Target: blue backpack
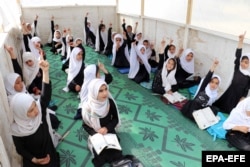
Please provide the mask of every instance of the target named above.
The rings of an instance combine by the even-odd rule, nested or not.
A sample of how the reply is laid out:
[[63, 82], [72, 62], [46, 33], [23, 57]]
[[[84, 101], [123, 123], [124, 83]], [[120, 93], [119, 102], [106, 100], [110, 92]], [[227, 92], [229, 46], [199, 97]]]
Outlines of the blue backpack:
[[226, 117], [220, 112], [218, 112], [217, 115], [218, 117], [219, 115], [220, 119], [218, 123], [209, 127], [206, 129], [209, 134], [213, 136], [213, 142], [214, 140], [215, 142], [216, 138], [222, 139], [225, 139], [225, 136], [227, 132], [223, 127], [223, 124], [226, 119]]

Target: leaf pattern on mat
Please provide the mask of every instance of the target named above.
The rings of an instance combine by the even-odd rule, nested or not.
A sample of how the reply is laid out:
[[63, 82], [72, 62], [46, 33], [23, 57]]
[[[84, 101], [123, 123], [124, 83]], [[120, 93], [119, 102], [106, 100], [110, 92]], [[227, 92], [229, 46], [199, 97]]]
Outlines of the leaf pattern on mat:
[[73, 151], [65, 150], [64, 149], [60, 149], [61, 153], [60, 154], [60, 159], [61, 165], [65, 164], [67, 166], [65, 167], [70, 167], [71, 162], [72, 163], [76, 165], [77, 163], [75, 157], [77, 156], [73, 155]]
[[146, 128], [140, 128], [141, 132], [138, 134], [143, 134], [144, 135], [143, 138], [144, 141], [148, 139], [150, 139], [152, 141], [156, 140], [155, 139], [155, 138], [159, 138], [155, 133], [155, 131], [152, 131], [151, 128], [150, 128], [144, 127]]
[[172, 161], [169, 162], [171, 163], [177, 167], [185, 167], [185, 162], [183, 162], [183, 165], [179, 160], [178, 162]]
[[125, 94], [125, 97], [129, 100], [136, 100], [138, 97], [128, 92]]
[[71, 113], [75, 113], [76, 111], [75, 105], [74, 107], [72, 104], [68, 104], [63, 108], [66, 110], [67, 114]]
[[149, 110], [148, 109], [146, 113], [147, 117], [148, 118], [152, 121], [156, 120], [159, 121], [161, 116], [156, 114], [156, 112], [152, 112]]
[[118, 105], [118, 106], [120, 113], [130, 114], [128, 113], [132, 112], [130, 108], [128, 106], [124, 105]]
[[85, 133], [82, 127], [78, 129], [77, 129], [75, 133], [76, 133], [76, 136], [80, 142], [85, 138]]
[[176, 135], [176, 136], [173, 142], [176, 142], [178, 146], [180, 146], [182, 150], [186, 152], [188, 150], [189, 150], [193, 151], [192, 147], [196, 145], [195, 144], [187, 142], [187, 138], [183, 138], [181, 139], [179, 135]]

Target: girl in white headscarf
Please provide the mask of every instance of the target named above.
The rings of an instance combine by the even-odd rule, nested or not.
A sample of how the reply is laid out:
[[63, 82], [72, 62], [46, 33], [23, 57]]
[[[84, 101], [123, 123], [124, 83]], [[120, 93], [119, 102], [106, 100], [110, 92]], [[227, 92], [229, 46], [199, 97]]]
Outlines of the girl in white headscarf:
[[[142, 32], [137, 32], [139, 33], [136, 33], [134, 40], [135, 39], [136, 46], [137, 45], [143, 45], [143, 43]], [[132, 47], [132, 46], [131, 45], [131, 47]]]
[[95, 43], [96, 39], [95, 30], [91, 22], [88, 18], [88, 14], [90, 13], [87, 12], [85, 17], [84, 26], [84, 34], [85, 32], [84, 36], [86, 39], [84, 41], [86, 45], [94, 48], [95, 47]]
[[77, 47], [76, 47], [72, 50], [70, 57], [69, 63], [69, 67], [67, 81], [67, 88], [72, 91], [77, 92], [79, 92], [81, 89], [81, 85], [83, 84], [83, 80], [84, 76], [83, 75], [83, 71], [85, 67], [83, 60], [83, 51], [81, 48]]
[[145, 53], [146, 48], [145, 47], [144, 45], [140, 45], [136, 46], [135, 43], [132, 43], [130, 57], [130, 67], [128, 75], [128, 79], [129, 78], [133, 80], [137, 83], [140, 83], [144, 81], [149, 82], [150, 78], [151, 67], [148, 62], [147, 56]]
[[53, 36], [52, 44], [52, 48], [49, 50], [54, 54], [58, 54], [58, 53], [61, 49], [61, 52], [64, 56], [64, 51], [65, 47], [62, 40], [62, 34], [60, 30], [55, 30]]
[[[115, 102], [109, 91], [108, 85], [106, 84], [104, 80], [100, 79], [93, 79], [90, 83], [88, 89], [88, 97], [87, 101], [83, 103], [82, 108], [83, 127], [87, 132], [91, 136], [97, 133], [104, 135], [110, 133], [116, 134], [116, 127], [120, 125], [119, 111]], [[120, 150], [112, 149], [104, 149], [98, 156], [93, 149], [89, 151], [94, 152], [94, 157], [92, 161], [95, 166], [101, 166], [106, 163], [110, 163], [122, 157], [122, 154]]]
[[[98, 65], [94, 64], [87, 65], [85, 69], [84, 70], [84, 79], [83, 84], [81, 88], [80, 95], [80, 105], [79, 103], [80, 108], [78, 108], [76, 115], [75, 114], [74, 119], [78, 119], [82, 118], [81, 115], [81, 109], [82, 105], [86, 100], [87, 102], [88, 94], [88, 88], [89, 84], [93, 79], [98, 78], [102, 78], [107, 84], [111, 83], [113, 79], [112, 75], [108, 72], [103, 63], [98, 62]], [[104, 74], [104, 76], [101, 76], [100, 72], [103, 72]]]
[[158, 71], [154, 78], [152, 86], [152, 91], [155, 93], [161, 94], [162, 95], [166, 93], [170, 93], [170, 94], [176, 91], [177, 89], [176, 85], [177, 83], [175, 77], [176, 70], [177, 66], [176, 60], [174, 58], [170, 58], [165, 61], [165, 62], [162, 69]]
[[35, 95], [39, 95], [41, 91], [42, 85], [42, 73], [40, 68], [39, 67], [39, 63], [37, 58], [32, 54], [34, 53], [28, 52], [24, 52], [23, 55], [23, 76], [24, 82], [29, 93], [34, 93]]
[[37, 24], [38, 16], [37, 14], [36, 17], [33, 23], [32, 24], [24, 22], [23, 20], [22, 25], [22, 30], [23, 36], [22, 47], [24, 52], [30, 52], [31, 50], [29, 46], [29, 40], [33, 37], [41, 35], [39, 33], [39, 32]]
[[46, 166], [52, 166], [59, 167], [59, 158], [57, 154], [50, 135], [49, 128], [47, 121], [47, 116], [46, 111], [50, 100], [51, 94], [51, 86], [49, 82], [49, 68], [47, 62], [42, 62], [41, 67], [43, 70], [43, 86], [44, 90], [39, 101], [35, 101], [29, 94], [23, 93], [18, 93], [13, 96], [10, 103], [10, 107], [12, 111], [14, 116], [14, 120], [11, 126], [11, 130], [13, 138], [14, 143], [17, 151], [23, 158], [23, 166], [30, 166], [34, 167], [43, 165]]
[[112, 51], [114, 42], [114, 36], [118, 33], [113, 31], [112, 30], [112, 24], [111, 22], [108, 30], [108, 40], [107, 45], [105, 51], [105, 55], [107, 56], [111, 56], [112, 55]]
[[210, 107], [213, 111], [216, 116], [217, 114], [217, 109], [212, 106], [215, 101], [218, 97], [218, 89], [221, 82], [221, 80], [219, 76], [214, 74], [213, 73], [219, 62], [216, 60], [214, 60], [213, 64], [204, 79], [203, 78], [198, 88], [193, 100], [189, 100], [182, 108], [181, 111], [183, 115], [191, 119], [192, 120], [194, 120], [193, 117], [192, 113], [196, 110], [198, 110], [206, 107]]
[[250, 89], [250, 65], [249, 67], [250, 59], [250, 53], [242, 54], [242, 48], [245, 35], [246, 34], [243, 34], [239, 36], [238, 46], [235, 54], [236, 58], [234, 62], [234, 70], [233, 77], [231, 83], [227, 89], [222, 95], [215, 103], [215, 106], [219, 107], [223, 112], [230, 113], [234, 107], [238, 104], [239, 101], [246, 97], [247, 97], [249, 89]]
[[226, 137], [227, 141], [233, 146], [239, 149], [240, 150], [246, 151], [250, 151], [250, 97], [248, 97], [238, 103], [236, 107], [232, 110], [229, 116], [225, 121], [223, 125], [223, 128], [227, 130], [228, 130]]
[[107, 34], [105, 23], [104, 25], [102, 20], [101, 23], [98, 28], [96, 35], [95, 50], [97, 52], [103, 54], [105, 53], [105, 50], [107, 46], [108, 40], [108, 32]]
[[183, 53], [180, 57], [177, 58], [177, 68], [176, 77], [177, 83], [179, 88], [187, 88], [191, 87], [200, 83], [200, 77], [194, 77], [194, 79], [192, 80], [188, 80], [187, 78], [194, 74], [194, 53], [192, 49], [188, 48], [189, 49], [185, 49]]
[[112, 54], [113, 55], [112, 58], [111, 65], [118, 68], [128, 68], [129, 66], [129, 54], [127, 45], [123, 38], [125, 38], [120, 34], [116, 34], [114, 37], [114, 41], [113, 45]]
[[30, 52], [39, 60], [41, 55], [42, 50], [41, 45], [41, 39], [38, 37], [32, 37], [29, 41]]
[[9, 101], [10, 101], [14, 94], [15, 95], [17, 93], [27, 93], [27, 92], [24, 82], [22, 80], [21, 76], [19, 74], [15, 73], [11, 73], [7, 75], [4, 80], [5, 89], [6, 89]]

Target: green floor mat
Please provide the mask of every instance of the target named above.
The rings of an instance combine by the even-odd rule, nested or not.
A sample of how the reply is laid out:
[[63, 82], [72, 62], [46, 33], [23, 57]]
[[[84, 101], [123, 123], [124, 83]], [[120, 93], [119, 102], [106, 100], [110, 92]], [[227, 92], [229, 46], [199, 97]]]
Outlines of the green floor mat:
[[[201, 156], [202, 150], [234, 150], [227, 146], [226, 140], [217, 140], [214, 142], [212, 137], [205, 131], [198, 129], [197, 125], [189, 120], [183, 117], [179, 111], [173, 106], [164, 104], [157, 95], [152, 95], [152, 91], [143, 87], [129, 79], [126, 74], [119, 73], [117, 69], [111, 66], [111, 60], [105, 56], [97, 54], [90, 48], [85, 46], [86, 52], [85, 64], [92, 64], [98, 61], [103, 62], [108, 70], [113, 76], [113, 80], [110, 86], [110, 90], [118, 105], [120, 113], [122, 124], [118, 130], [118, 134], [121, 140], [121, 144], [124, 154], [132, 154], [139, 158], [145, 167], [201, 167]], [[52, 94], [52, 98], [58, 106], [57, 115], [61, 121], [58, 131], [61, 135], [69, 131], [71, 132], [57, 148], [57, 150], [60, 154], [61, 164], [62, 167], [89, 167], [93, 166], [91, 162], [92, 158], [87, 146], [87, 133], [81, 128], [82, 121], [73, 119], [78, 107], [79, 100], [76, 93], [69, 92], [67, 93], [62, 90], [66, 85], [66, 81], [67, 75], [61, 69], [60, 55], [54, 55], [49, 51], [50, 47], [45, 47], [46, 54], [47, 58], [50, 63], [50, 76], [52, 83], [53, 90]], [[179, 91], [189, 99], [191, 97], [187, 89]]]

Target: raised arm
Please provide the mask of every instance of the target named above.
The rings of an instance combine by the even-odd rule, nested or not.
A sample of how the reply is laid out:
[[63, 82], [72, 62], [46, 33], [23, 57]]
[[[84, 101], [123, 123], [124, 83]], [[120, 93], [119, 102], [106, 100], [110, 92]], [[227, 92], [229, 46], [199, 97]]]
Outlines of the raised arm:
[[219, 62], [216, 58], [213, 62], [212, 66], [211, 66], [209, 71], [205, 77], [203, 81], [199, 90], [198, 89], [199, 92], [205, 90], [206, 86], [208, 85], [211, 80], [213, 74], [216, 67], [218, 66]]
[[[51, 95], [52, 89], [51, 91], [51, 86], [49, 78], [49, 63], [46, 61], [42, 59], [41, 59], [39, 63], [39, 65], [42, 70], [43, 80], [42, 78], [43, 83], [41, 93], [40, 104], [41, 102], [42, 111], [46, 111], [46, 109], [48, 106], [51, 99]], [[47, 113], [42, 113], [45, 114]]]
[[19, 74], [23, 80], [23, 78], [22, 70], [17, 60], [17, 58], [14, 52], [14, 51], [13, 47], [5, 45], [4, 46], [4, 47], [8, 52], [11, 58], [13, 67], [14, 68], [14, 72]]
[[136, 21], [134, 29], [134, 33], [136, 34], [138, 25], [138, 21], [137, 23]]
[[246, 30], [244, 33], [244, 34], [239, 35], [238, 48], [239, 49], [241, 49], [243, 46], [244, 39], [246, 34]]

